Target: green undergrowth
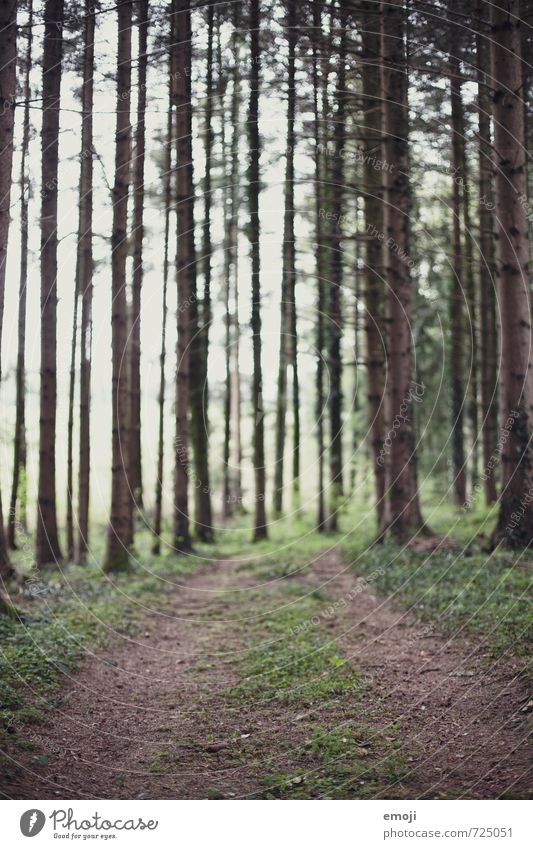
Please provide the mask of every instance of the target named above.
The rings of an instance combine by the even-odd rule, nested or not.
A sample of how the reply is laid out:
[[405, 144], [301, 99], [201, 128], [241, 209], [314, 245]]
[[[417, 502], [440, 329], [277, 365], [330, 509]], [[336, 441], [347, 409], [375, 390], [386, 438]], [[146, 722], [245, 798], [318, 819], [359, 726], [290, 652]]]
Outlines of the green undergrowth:
[[255, 624], [247, 626], [247, 633], [251, 646], [244, 658], [240, 669], [241, 681], [230, 692], [232, 699], [252, 701], [256, 704], [273, 700], [278, 704], [288, 705], [296, 703], [302, 707], [308, 707], [345, 694], [358, 695], [361, 682], [353, 667], [342, 658], [336, 644], [324, 634], [317, 624], [327, 599], [319, 592], [306, 586], [286, 581], [279, 585], [268, 606], [271, 612], [261, 617]]
[[363, 545], [356, 534], [348, 535], [341, 545], [343, 555], [357, 573], [364, 576], [382, 593], [404, 608], [409, 608], [421, 620], [433, 620], [438, 628], [448, 633], [454, 633], [460, 630], [482, 637], [487, 647], [497, 655], [507, 650], [518, 655], [525, 655], [530, 651], [533, 634], [530, 598], [531, 594], [532, 556], [504, 550], [488, 553], [486, 543], [493, 522], [494, 510], [488, 511], [478, 507], [470, 511], [456, 511], [448, 507], [442, 513], [435, 509], [425, 512], [435, 534], [449, 533], [455, 546], [431, 552], [416, 551], [409, 547], [401, 548], [394, 545]]
[[379, 794], [391, 797], [403, 796], [402, 782], [409, 777], [410, 767], [400, 750], [401, 744], [397, 730], [389, 726], [386, 735], [357, 722], [344, 722], [334, 729], [318, 725], [307, 728], [308, 737], [295, 749], [294, 758], [299, 767], [291, 772], [274, 772], [265, 778], [264, 799], [327, 799], [374, 798]]
[[[151, 552], [152, 538], [148, 532], [138, 533], [131, 569], [126, 573], [104, 574], [101, 567], [106, 536], [94, 529], [91, 555], [85, 567], [67, 563], [60, 567], [36, 571], [33, 564], [33, 544], [27, 536], [13, 558], [17, 571], [25, 579], [20, 588], [13, 584], [11, 595], [18, 612], [18, 618], [0, 617], [0, 749], [2, 733], [15, 742], [22, 728], [58, 703], [66, 678], [76, 670], [85, 653], [108, 647], [117, 635], [135, 633], [150, 608], [161, 610], [168, 604], [176, 604], [169, 596], [172, 589], [178, 592], [181, 581], [216, 558], [235, 558], [242, 562], [242, 568], [270, 568], [264, 564], [269, 561], [273, 568], [281, 561], [285, 569], [296, 563], [300, 569], [312, 553], [325, 544], [318, 534], [312, 533], [304, 520], [277, 522], [270, 531], [270, 539], [252, 546], [250, 528], [230, 528], [219, 535], [213, 545], [197, 545], [193, 555], [177, 555], [171, 552], [155, 557]], [[293, 551], [296, 540], [299, 548]]]

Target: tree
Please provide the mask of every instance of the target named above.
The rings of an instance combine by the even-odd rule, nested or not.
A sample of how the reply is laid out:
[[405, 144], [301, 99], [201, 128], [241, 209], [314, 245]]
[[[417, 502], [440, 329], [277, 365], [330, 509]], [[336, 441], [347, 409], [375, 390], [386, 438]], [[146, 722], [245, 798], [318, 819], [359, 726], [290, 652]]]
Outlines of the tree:
[[249, 30], [250, 34], [250, 86], [248, 120], [249, 165], [248, 174], [248, 196], [250, 217], [249, 232], [251, 251], [252, 302], [251, 317], [253, 362], [252, 401], [254, 419], [253, 436], [253, 462], [255, 477], [255, 498], [253, 532], [253, 540], [257, 541], [267, 537], [265, 500], [266, 478], [264, 444], [264, 415], [262, 389], [261, 340], [260, 241], [259, 199], [260, 189], [260, 145], [259, 122], [260, 70], [261, 53], [260, 46], [260, 0], [250, 0]]
[[56, 356], [57, 346], [57, 247], [58, 163], [63, 13], [63, 0], [45, 0], [42, 88], [43, 111], [41, 136], [42, 148], [41, 211], [41, 350], [38, 506], [36, 540], [36, 561], [38, 566], [54, 563], [61, 558], [56, 511], [56, 456], [55, 452], [57, 389]]
[[194, 195], [192, 139], [191, 78], [191, 21], [190, 0], [172, 0], [172, 77], [174, 85], [173, 96], [175, 109], [177, 245], [176, 266], [177, 295], [178, 299], [177, 320], [176, 413], [174, 510], [174, 546], [178, 551], [187, 552], [191, 550], [188, 492], [189, 457], [189, 430], [188, 421], [189, 399], [191, 308], [196, 287], [196, 262], [194, 236]]
[[80, 200], [77, 265], [77, 294], [81, 301], [80, 356], [80, 393], [79, 408], [80, 422], [79, 439], [77, 560], [84, 563], [88, 545], [89, 531], [90, 455], [91, 376], [93, 273], [92, 230], [93, 148], [93, 92], [95, 13], [90, 0], [86, 0], [85, 17], [82, 105], [82, 129], [80, 183]]
[[148, 9], [148, 0], [138, 0], [137, 6], [138, 16], [137, 116], [136, 122], [132, 185], [133, 193], [132, 242], [133, 263], [131, 313], [131, 326], [129, 340], [129, 368], [131, 416], [130, 429], [129, 486], [134, 505], [142, 509], [143, 502], [142, 485], [141, 438], [141, 378], [140, 373], [141, 351], [141, 295], [143, 279], [144, 200], [145, 140], [145, 122], [147, 79], [147, 44], [149, 24]]
[[212, 162], [214, 135], [213, 123], [214, 5], [209, 2], [208, 9], [206, 79], [205, 138], [204, 220], [203, 225], [203, 275], [204, 283], [202, 304], [200, 310], [195, 276], [190, 283], [193, 287], [191, 307], [190, 403], [191, 409], [191, 439], [194, 454], [195, 486], [195, 532], [199, 539], [205, 542], [212, 542], [213, 536], [209, 466], [208, 367], [209, 331], [211, 320], [212, 241], [211, 236], [212, 178]]
[[[0, 96], [2, 107], [0, 111], [0, 147], [2, 154], [0, 161], [0, 345], [1, 347], [4, 313], [4, 302], [9, 228], [14, 126], [14, 114], [16, 99], [17, 3], [11, 0], [0, 5], [0, 50], [2, 57], [0, 65]], [[4, 526], [1, 496], [0, 497], [0, 579], [4, 580], [12, 576], [14, 572], [9, 556]], [[0, 587], [0, 613], [9, 613], [9, 603]], [[0, 378], [1, 376], [1, 358], [0, 360]]]
[[231, 473], [229, 477], [229, 487], [232, 510], [242, 511], [242, 475], [241, 402], [240, 357], [239, 288], [239, 262], [238, 251], [241, 172], [239, 159], [241, 135], [239, 130], [241, 110], [241, 83], [240, 60], [241, 37], [239, 32], [241, 16], [239, 3], [233, 5], [233, 40], [235, 61], [233, 71], [233, 86], [231, 104], [232, 137], [230, 151], [230, 200], [228, 242], [228, 255], [229, 261], [228, 278], [232, 274], [232, 294], [233, 312], [230, 329], [230, 344], [231, 350], [228, 364], [231, 374], [229, 390], [230, 402], [231, 430], [233, 434], [233, 449], [229, 457], [231, 461]]
[[333, 135], [334, 157], [330, 176], [331, 184], [331, 225], [329, 234], [330, 268], [329, 298], [327, 303], [328, 323], [328, 363], [330, 375], [329, 412], [330, 435], [329, 440], [330, 493], [328, 528], [334, 532], [338, 526], [338, 514], [343, 492], [342, 421], [342, 356], [341, 351], [342, 329], [342, 286], [343, 278], [342, 227], [344, 176], [344, 149], [346, 141], [345, 116], [346, 94], [346, 65], [347, 35], [344, 16], [341, 16], [341, 26], [336, 93], [336, 109], [333, 120]]
[[463, 156], [462, 152], [464, 129], [458, 59], [450, 56], [450, 67], [451, 111], [452, 119], [452, 166], [453, 170], [452, 189], [452, 246], [453, 250], [452, 269], [452, 279], [450, 295], [451, 369], [451, 430], [453, 489], [455, 503], [460, 506], [464, 504], [466, 499], [466, 474], [464, 452], [464, 331], [463, 304], [464, 293], [463, 284], [463, 248], [461, 236], [461, 208], [465, 202], [462, 178], [463, 170]]
[[399, 542], [424, 529], [419, 503], [417, 476], [415, 427], [413, 411], [414, 399], [421, 394], [413, 382], [413, 366], [411, 328], [411, 292], [409, 223], [410, 199], [407, 83], [405, 29], [405, 12], [402, 0], [382, 4], [382, 29], [381, 34], [382, 68], [381, 84], [383, 111], [383, 160], [387, 166], [384, 170], [384, 257], [385, 275], [388, 287], [388, 335], [387, 339], [388, 369], [385, 420], [391, 431], [384, 441], [384, 447], [388, 453], [386, 468], [387, 509], [383, 511], [380, 538], [388, 531]]
[[162, 507], [164, 464], [164, 431], [166, 344], [167, 318], [168, 309], [167, 300], [169, 269], [169, 248], [170, 222], [172, 199], [172, 154], [174, 141], [173, 136], [173, 128], [174, 120], [172, 107], [173, 85], [171, 75], [172, 65], [170, 60], [169, 65], [169, 101], [163, 171], [163, 190], [165, 209], [164, 245], [163, 264], [163, 278], [160, 363], [160, 376], [158, 400], [158, 451], [154, 519], [153, 527], [154, 539], [152, 550], [152, 554], [159, 554], [161, 549]]
[[126, 262], [128, 250], [127, 231], [127, 215], [131, 160], [131, 131], [130, 116], [131, 94], [131, 44], [132, 0], [119, 0], [117, 7], [118, 15], [115, 175], [113, 191], [113, 211], [111, 269], [112, 277], [112, 460], [111, 505], [104, 570], [110, 572], [127, 570], [130, 564], [129, 547], [132, 536], [132, 508], [128, 482], [130, 439], [130, 398], [127, 370], [124, 366], [128, 331], [126, 289]]
[[296, 92], [295, 87], [295, 54], [297, 39], [297, 25], [296, 6], [294, 0], [286, 0], [286, 32], [288, 55], [287, 90], [287, 120], [283, 242], [282, 253], [282, 270], [280, 316], [280, 331], [276, 427], [275, 472], [273, 513], [277, 516], [281, 515], [283, 506], [283, 485], [287, 400], [287, 367], [291, 363], [293, 375], [293, 412], [294, 434], [293, 461], [293, 485], [296, 497], [299, 484], [299, 389], [298, 385], [295, 290], [296, 276], [295, 255], [294, 212], [294, 187], [295, 119]]
[[478, 75], [479, 228], [480, 280], [480, 380], [481, 399], [483, 474], [485, 501], [487, 505], [493, 504], [497, 497], [494, 468], [497, 457], [498, 426], [497, 379], [497, 334], [495, 308], [495, 274], [493, 198], [492, 174], [493, 170], [493, 155], [491, 141], [491, 99], [489, 86], [490, 64], [490, 48], [488, 37], [489, 23], [483, 20], [485, 9], [481, 1], [477, 12], [479, 31], [476, 37], [476, 56]]
[[504, 543], [514, 548], [522, 548], [530, 544], [533, 536], [533, 461], [531, 441], [533, 433], [533, 385], [530, 283], [528, 269], [528, 211], [525, 151], [524, 112], [521, 98], [523, 81], [520, 48], [520, 5], [518, 0], [509, 0], [505, 5], [495, 4], [491, 6], [491, 69], [493, 88], [494, 151], [496, 171], [495, 186], [497, 234], [496, 248], [497, 293], [501, 336], [500, 406], [501, 426], [506, 428], [506, 438], [501, 457], [501, 487], [499, 515], [492, 539], [493, 544]]
[[383, 311], [385, 296], [383, 281], [383, 252], [382, 248], [383, 218], [382, 175], [373, 163], [380, 150], [382, 130], [379, 79], [376, 68], [380, 53], [379, 10], [374, 3], [364, 0], [361, 5], [362, 49], [362, 83], [364, 150], [363, 156], [364, 210], [366, 249], [364, 260], [364, 284], [368, 420], [372, 450], [378, 527], [381, 525], [384, 507], [385, 491], [385, 468], [383, 450], [384, 428], [384, 380], [385, 352], [384, 347], [385, 331]]
[[316, 416], [317, 438], [318, 487], [316, 528], [321, 533], [326, 527], [324, 458], [325, 454], [324, 421], [325, 402], [324, 398], [325, 308], [326, 295], [325, 288], [326, 284], [325, 253], [323, 245], [323, 196], [325, 188], [324, 171], [325, 147], [322, 143], [322, 137], [327, 141], [327, 117], [325, 121], [324, 133], [321, 132], [320, 113], [321, 100], [323, 116], [327, 116], [327, 97], [328, 65], [326, 58], [322, 55], [322, 87], [319, 78], [320, 39], [322, 35], [321, 4], [316, 0], [313, 4], [313, 108], [315, 196], [315, 219], [316, 237], [315, 260], [317, 283], [316, 309], [317, 313], [316, 324], [316, 346], [317, 354], [315, 384], [316, 392], [315, 412]]
[[25, 527], [27, 519], [26, 514], [27, 501], [26, 494], [26, 386], [25, 363], [27, 289], [28, 265], [28, 209], [31, 184], [28, 168], [28, 153], [30, 134], [30, 76], [32, 64], [33, 24], [33, 4], [30, 0], [28, 7], [28, 17], [26, 31], [26, 50], [24, 58], [23, 98], [24, 102], [20, 173], [19, 185], [21, 202], [20, 265], [18, 311], [18, 330], [16, 376], [16, 415], [13, 445], [14, 450], [12, 486], [7, 528], [8, 545], [13, 549], [16, 547], [17, 503], [19, 507], [19, 522]]

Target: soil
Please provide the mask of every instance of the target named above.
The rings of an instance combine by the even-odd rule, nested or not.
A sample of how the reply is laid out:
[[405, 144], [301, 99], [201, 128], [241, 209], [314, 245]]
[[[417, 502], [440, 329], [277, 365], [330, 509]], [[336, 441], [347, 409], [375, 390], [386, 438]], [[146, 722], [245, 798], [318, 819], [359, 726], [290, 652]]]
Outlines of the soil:
[[[117, 637], [105, 652], [88, 655], [75, 676], [66, 680], [63, 701], [41, 724], [27, 726], [26, 736], [34, 745], [34, 751], [17, 753], [15, 775], [2, 796], [17, 799], [255, 798], [292, 797], [287, 776], [296, 775], [299, 797], [329, 797], [328, 784], [314, 783], [314, 775], [325, 774], [318, 757], [301, 755], [302, 747], [318, 726], [338, 730], [355, 721], [364, 723], [369, 739], [360, 741], [360, 756], [372, 751], [372, 768], [349, 781], [340, 795], [346, 798], [524, 798], [531, 787], [531, 763], [527, 747], [527, 693], [522, 660], [501, 656], [495, 660], [472, 635], [449, 638], [374, 593], [372, 586], [356, 578], [335, 549], [320, 555], [297, 579], [312, 591], [319, 590], [327, 600], [328, 614], [320, 622], [324, 640], [334, 640], [345, 659], [361, 673], [364, 686], [359, 699], [336, 699], [303, 707], [274, 698], [230, 700], [226, 694], [241, 678], [240, 669], [251, 639], [247, 624], [253, 618], [253, 634], [268, 637], [268, 612], [274, 598], [267, 583], [261, 585], [253, 571], [237, 561], [214, 561], [169, 594], [164, 610], [148, 612], [138, 635]], [[392, 740], [405, 765], [400, 776], [375, 779], [380, 747]], [[286, 776], [276, 792], [274, 776]]]

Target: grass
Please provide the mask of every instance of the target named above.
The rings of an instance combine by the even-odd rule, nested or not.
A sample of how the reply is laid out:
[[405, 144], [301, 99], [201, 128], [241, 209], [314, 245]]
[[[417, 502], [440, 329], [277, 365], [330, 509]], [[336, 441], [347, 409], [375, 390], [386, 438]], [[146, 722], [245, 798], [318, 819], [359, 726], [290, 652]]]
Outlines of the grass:
[[368, 729], [362, 724], [348, 722], [332, 729], [318, 725], [310, 729], [310, 736], [295, 752], [300, 768], [293, 773], [273, 773], [265, 779], [266, 788], [262, 798], [269, 799], [303, 799], [324, 798], [328, 799], [373, 798], [381, 791], [397, 785], [408, 775], [409, 767], [399, 749], [401, 744], [397, 735], [391, 733], [395, 730], [389, 727], [387, 735], [377, 734], [375, 729]]
[[[413, 611], [422, 621], [435, 620], [439, 628], [449, 633], [463, 629], [468, 633], [480, 635], [494, 654], [509, 650], [516, 655], [528, 655], [533, 635], [530, 601], [532, 556], [498, 550], [489, 554], [483, 550], [494, 515], [494, 507], [490, 512], [478, 506], [468, 512], [455, 510], [449, 506], [439, 511], [428, 511], [430, 524], [434, 533], [446, 533], [452, 528], [450, 537], [463, 544], [463, 549], [420, 552], [392, 545], [367, 546], [355, 533], [347, 536], [341, 546], [344, 556], [358, 574], [366, 575], [381, 593], [392, 598], [394, 602]], [[475, 536], [480, 529], [483, 536]]]
[[[329, 599], [305, 584], [306, 567], [323, 548], [339, 544], [355, 571], [400, 605], [413, 610], [420, 620], [433, 621], [445, 632], [465, 631], [480, 636], [495, 654], [509, 649], [514, 654], [526, 654], [531, 636], [531, 618], [527, 603], [531, 582], [531, 559], [504, 552], [485, 554], [476, 532], [490, 529], [494, 515], [477, 506], [466, 513], [445, 505], [425, 510], [434, 533], [447, 532], [465, 545], [465, 550], [424, 553], [389, 545], [371, 547], [373, 524], [354, 509], [344, 514], [341, 525], [350, 532], [329, 537], [314, 533], [305, 518], [276, 523], [271, 529], [270, 539], [251, 546], [249, 529], [229, 529], [211, 546], [199, 546], [193, 556], [162, 555], [156, 558], [150, 553], [151, 539], [147, 533], [138, 535], [136, 560], [130, 573], [110, 576], [102, 573], [103, 537], [91, 563], [85, 567], [70, 565], [34, 576], [29, 551], [20, 552], [18, 568], [29, 579], [24, 592], [13, 597], [22, 615], [18, 621], [0, 617], [0, 749], [8, 742], [28, 749], [27, 726], [61, 703], [66, 676], [73, 674], [86, 653], [109, 647], [116, 634], [135, 633], [153, 603], [159, 609], [172, 602], [168, 589], [215, 557], [240, 559], [239, 568], [254, 578], [260, 587], [247, 593], [248, 610], [260, 607], [260, 613], [242, 622], [244, 651], [237, 681], [224, 695], [235, 711], [247, 704], [284, 705], [294, 711], [330, 705], [357, 704], [366, 684], [322, 630], [320, 612]], [[267, 768], [263, 781], [267, 798], [307, 798], [311, 795], [340, 798], [339, 793], [375, 794], [378, 785], [398, 780], [404, 767], [395, 749], [394, 735], [377, 743], [375, 751], [357, 743], [366, 736], [360, 725], [347, 723], [335, 730], [321, 718], [297, 745], [302, 767], [294, 774], [280, 774], [273, 763]], [[165, 769], [166, 757], [157, 760], [157, 770]]]

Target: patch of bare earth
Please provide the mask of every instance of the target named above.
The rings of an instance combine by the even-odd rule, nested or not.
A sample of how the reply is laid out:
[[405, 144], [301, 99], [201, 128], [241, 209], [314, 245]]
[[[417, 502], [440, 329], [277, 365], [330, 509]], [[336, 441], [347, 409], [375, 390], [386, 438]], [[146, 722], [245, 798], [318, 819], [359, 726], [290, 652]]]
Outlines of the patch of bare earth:
[[[257, 577], [234, 561], [217, 561], [172, 592], [163, 611], [147, 614], [143, 630], [135, 637], [117, 638], [112, 649], [98, 656], [88, 656], [76, 676], [66, 681], [64, 702], [42, 724], [27, 726], [27, 736], [38, 748], [18, 755], [15, 778], [2, 793], [10, 798], [251, 798], [267, 794], [268, 776], [295, 775], [300, 789], [309, 787], [309, 796], [329, 795], [313, 785], [313, 776], [328, 770], [317, 754], [301, 755], [317, 727], [339, 731], [355, 722], [371, 729], [359, 751], [372, 753], [372, 766], [346, 781], [339, 795], [347, 797], [430, 798], [448, 797], [485, 798], [527, 795], [529, 768], [525, 719], [521, 709], [527, 696], [519, 662], [507, 657], [492, 661], [472, 638], [446, 639], [429, 625], [420, 625], [357, 580], [335, 550], [318, 558], [299, 578], [310, 589], [320, 589], [326, 600], [318, 618], [326, 642], [335, 640], [346, 659], [368, 679], [359, 696], [345, 696], [302, 707], [279, 698], [231, 700], [227, 695], [241, 678], [239, 671], [253, 639], [268, 638], [269, 609], [277, 600], [267, 586], [257, 587]], [[405, 764], [401, 776], [378, 780], [382, 741], [395, 740]]]

